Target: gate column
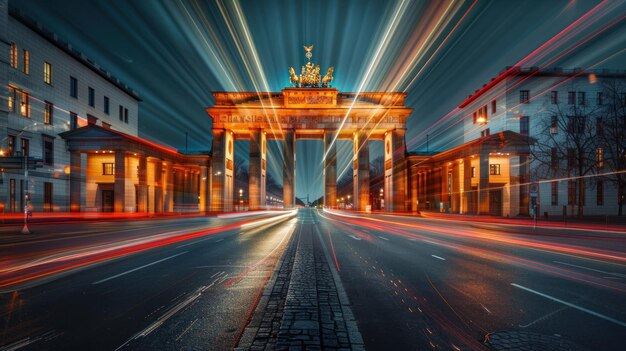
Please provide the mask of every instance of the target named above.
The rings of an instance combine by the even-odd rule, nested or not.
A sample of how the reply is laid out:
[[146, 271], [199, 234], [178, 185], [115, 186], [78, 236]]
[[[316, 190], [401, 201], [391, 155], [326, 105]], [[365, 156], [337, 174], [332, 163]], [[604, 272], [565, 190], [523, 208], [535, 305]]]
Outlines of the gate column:
[[263, 130], [264, 129], [256, 128], [254, 129], [250, 129], [250, 146], [249, 169], [249, 210], [255, 210], [265, 208], [266, 184], [266, 136]]
[[284, 137], [284, 145], [283, 152], [284, 156], [283, 183], [283, 200], [284, 208], [291, 208], [295, 207], [295, 191], [296, 161], [295, 157], [296, 147], [296, 139], [294, 129], [283, 129]]
[[331, 208], [337, 206], [336, 199], [337, 190], [336, 186], [337, 178], [336, 171], [337, 173], [336, 158], [336, 147], [334, 143], [332, 143], [333, 137], [333, 131], [324, 131], [324, 168], [323, 172], [324, 174], [324, 207]]
[[358, 211], [365, 211], [369, 201], [369, 144], [367, 138], [367, 134], [363, 132], [355, 132], [353, 144], [354, 146], [354, 163], [353, 167], [354, 172], [353, 181], [353, 187], [354, 209]]

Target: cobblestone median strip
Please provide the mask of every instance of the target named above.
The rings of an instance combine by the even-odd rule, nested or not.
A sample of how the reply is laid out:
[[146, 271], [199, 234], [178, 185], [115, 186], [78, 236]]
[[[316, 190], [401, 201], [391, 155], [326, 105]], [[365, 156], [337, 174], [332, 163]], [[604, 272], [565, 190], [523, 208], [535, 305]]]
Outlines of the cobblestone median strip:
[[348, 299], [337, 272], [331, 268], [330, 256], [316, 226], [299, 225], [291, 240], [287, 249], [268, 284], [255, 312], [238, 345], [237, 350], [363, 350], [363, 341], [350, 307]]

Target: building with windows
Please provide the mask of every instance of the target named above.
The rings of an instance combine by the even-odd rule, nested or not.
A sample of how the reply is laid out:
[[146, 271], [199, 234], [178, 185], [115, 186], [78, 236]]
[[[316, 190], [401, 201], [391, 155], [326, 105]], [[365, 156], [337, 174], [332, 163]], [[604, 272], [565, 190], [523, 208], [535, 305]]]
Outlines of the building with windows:
[[623, 161], [625, 145], [624, 132], [624, 109], [626, 105], [626, 71], [599, 70], [595, 71], [509, 67], [499, 75], [467, 98], [459, 107], [463, 120], [463, 144], [440, 154], [409, 156], [414, 205], [414, 209], [434, 209], [447, 212], [488, 214], [509, 216], [535, 214], [553, 216], [618, 214], [618, 205], [623, 201], [625, 188], [617, 183], [616, 174], [623, 174], [625, 170]]
[[209, 156], [185, 156], [174, 150], [138, 137], [138, 111], [140, 99], [138, 94], [93, 61], [16, 9], [10, 8], [7, 0], [0, 0], [0, 82], [3, 87], [2, 101], [0, 108], [0, 157], [31, 156], [42, 160], [42, 167], [29, 171], [27, 179], [24, 170], [2, 169], [0, 181], [0, 212], [22, 212], [28, 197], [33, 211], [163, 211], [204, 209], [199, 198], [200, 185], [208, 176], [200, 177], [202, 171], [209, 166]]

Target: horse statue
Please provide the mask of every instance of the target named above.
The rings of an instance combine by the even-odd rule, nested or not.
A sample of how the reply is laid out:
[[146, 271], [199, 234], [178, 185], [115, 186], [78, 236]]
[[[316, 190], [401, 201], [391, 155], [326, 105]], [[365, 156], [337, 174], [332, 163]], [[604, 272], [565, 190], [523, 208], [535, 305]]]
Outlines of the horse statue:
[[300, 77], [297, 75], [296, 74], [294, 69], [292, 67], [289, 68], [290, 80], [290, 84], [295, 87], [299, 87], [300, 85]]
[[334, 67], [330, 66], [326, 74], [322, 79], [322, 87], [327, 88], [334, 78], [333, 77]]

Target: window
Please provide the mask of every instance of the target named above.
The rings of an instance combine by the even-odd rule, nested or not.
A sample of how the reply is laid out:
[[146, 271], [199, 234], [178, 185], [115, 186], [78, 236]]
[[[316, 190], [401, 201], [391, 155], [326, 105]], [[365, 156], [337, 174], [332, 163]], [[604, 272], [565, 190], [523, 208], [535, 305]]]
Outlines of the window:
[[476, 169], [475, 167], [471, 167], [471, 178], [475, 178], [476, 176]]
[[500, 175], [500, 164], [490, 164], [489, 167], [490, 175]]
[[494, 114], [495, 114], [497, 110], [497, 106], [496, 101], [495, 99], [491, 101], [491, 113]]
[[123, 111], [124, 109], [122, 105], [119, 105], [119, 120], [122, 121], [123, 121]]
[[599, 169], [605, 168], [604, 167], [604, 159], [603, 148], [601, 147], [597, 147], [596, 150], [596, 164]]
[[575, 103], [575, 99], [576, 93], [573, 91], [569, 91], [568, 94], [568, 104], [570, 105], [574, 105]]
[[550, 162], [551, 166], [552, 169], [556, 169], [558, 166], [558, 151], [556, 147], [552, 147], [554, 148], [551, 148], [551, 158]]
[[9, 189], [10, 195], [10, 211], [12, 212], [16, 212], [16, 183], [14, 178], [11, 178], [10, 181], [10, 187], [9, 185], [10, 191]]
[[596, 120], [596, 135], [599, 136], [603, 136], [604, 134], [604, 125], [603, 121], [601, 117], [598, 117]]
[[44, 201], [43, 208], [44, 212], [52, 212], [53, 208], [52, 203], [53, 193], [52, 188], [53, 190], [52, 183], [50, 182], [44, 182]]
[[88, 100], [89, 106], [94, 107], [95, 107], [95, 91], [92, 87], [88, 87]]
[[16, 141], [16, 137], [12, 135], [8, 135], [8, 155], [9, 157], [14, 156], [15, 147]]
[[29, 63], [30, 59], [29, 58], [29, 54], [28, 50], [24, 49], [23, 50], [23, 65], [22, 69], [23, 73], [28, 74], [29, 74]]
[[552, 115], [551, 118], [550, 129], [550, 133], [553, 134], [557, 134], [558, 132], [558, 119], [556, 115]]
[[558, 204], [558, 181], [552, 181], [551, 184], [551, 205], [553, 206], [557, 206]]
[[488, 128], [482, 131], [481, 132], [481, 137], [485, 137], [490, 135], [490, 128]]
[[527, 116], [521, 116], [520, 121], [520, 134], [525, 135], [529, 135], [529, 117]]
[[104, 96], [103, 103], [103, 109], [105, 114], [109, 115], [110, 113], [110, 101], [108, 97], [106, 96]]
[[551, 91], [550, 99], [552, 104], [558, 104], [558, 91]]
[[596, 186], [596, 202], [598, 206], [603, 206], [604, 200], [604, 189], [603, 182], [602, 180], [598, 180]]
[[586, 96], [585, 92], [578, 92], [578, 102], [577, 100], [578, 105], [585, 105], [586, 100]]
[[42, 151], [43, 157], [43, 161], [45, 165], [53, 166], [54, 162], [54, 141], [53, 137], [45, 136], [46, 135], [42, 136], [43, 152]]
[[567, 167], [570, 168], [576, 167], [576, 153], [574, 148], [568, 148], [567, 151]]
[[570, 133], [574, 133], [581, 134], [585, 132], [586, 122], [585, 116], [568, 116], [568, 130]]
[[529, 91], [527, 90], [520, 90], [520, 103], [529, 103]]
[[577, 193], [576, 181], [574, 180], [569, 180], [568, 183], [568, 205], [575, 205], [576, 203], [576, 191]]
[[18, 66], [18, 50], [16, 44], [13, 42], [12, 41], [10, 48], [10, 64], [12, 68], [17, 68]]
[[9, 87], [9, 93], [7, 102], [7, 106], [8, 112], [15, 112], [15, 105], [17, 97], [16, 89], [13, 87]]
[[21, 94], [20, 110], [20, 114], [25, 117], [30, 117], [30, 98], [29, 93], [22, 91]]
[[73, 130], [77, 128], [78, 126], [78, 116], [76, 113], [72, 112], [70, 112], [70, 129]]
[[128, 110], [126, 107], [124, 110], [124, 122], [127, 123], [128, 123]]
[[477, 112], [475, 112], [477, 111], [473, 112], [473, 123], [476, 124], [477, 122]]
[[114, 163], [104, 163], [102, 164], [103, 168], [103, 175], [114, 175]]
[[51, 85], [52, 83], [52, 65], [49, 63], [44, 61], [44, 82], [47, 84]]
[[603, 92], [597, 92], [596, 104], [599, 105], [603, 105], [604, 103], [604, 97]]
[[21, 138], [21, 155], [27, 157], [29, 156], [29, 139], [23, 138]]
[[53, 120], [53, 116], [54, 106], [51, 102], [45, 101], [44, 110], [44, 124], [49, 125], [51, 125]]
[[78, 97], [78, 83], [76, 78], [70, 76], [70, 96], [76, 98]]

